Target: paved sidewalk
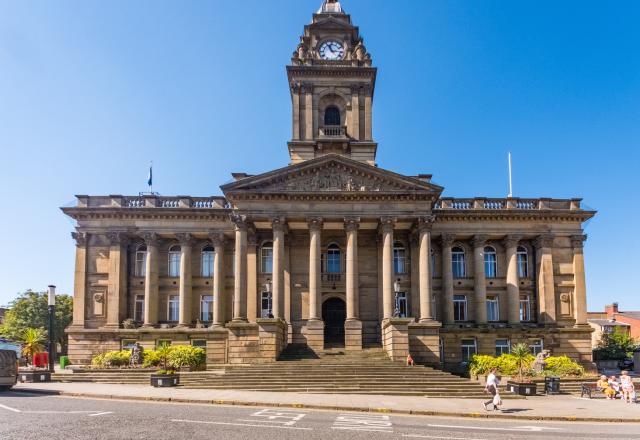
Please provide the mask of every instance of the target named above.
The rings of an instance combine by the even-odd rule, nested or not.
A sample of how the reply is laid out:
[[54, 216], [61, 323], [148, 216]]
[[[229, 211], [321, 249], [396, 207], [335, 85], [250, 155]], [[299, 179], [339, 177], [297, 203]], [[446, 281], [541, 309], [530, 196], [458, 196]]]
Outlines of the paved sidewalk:
[[484, 411], [480, 399], [450, 399], [401, 396], [283, 393], [173, 388], [157, 388], [141, 385], [127, 385], [84, 383], [55, 383], [17, 384], [15, 391], [45, 392], [82, 397], [208, 404], [293, 407], [298, 408], [378, 412], [408, 414], [469, 417], [490, 417], [561, 421], [640, 422], [640, 405], [602, 399], [583, 399], [571, 396], [534, 397], [523, 400], [505, 400], [502, 411]]

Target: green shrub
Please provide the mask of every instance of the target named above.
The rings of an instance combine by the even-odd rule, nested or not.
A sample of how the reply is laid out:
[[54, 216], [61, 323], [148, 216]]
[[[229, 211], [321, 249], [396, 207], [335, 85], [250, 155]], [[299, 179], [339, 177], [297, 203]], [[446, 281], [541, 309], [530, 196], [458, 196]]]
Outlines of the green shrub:
[[489, 355], [473, 355], [469, 363], [468, 367], [470, 374], [475, 376], [488, 374], [493, 367], [497, 367], [497, 358]]
[[204, 368], [206, 361], [206, 353], [204, 349], [190, 346], [172, 346], [168, 358], [168, 364], [172, 367], [178, 369], [182, 367], [190, 367], [195, 369]]
[[[490, 355], [475, 355], [473, 356], [469, 365], [469, 371], [471, 375], [487, 375], [492, 368], [496, 368], [501, 375], [510, 376], [514, 376], [518, 374], [518, 359], [513, 354], [504, 354], [499, 357], [495, 357]], [[536, 357], [529, 355], [524, 358], [523, 372], [525, 376], [530, 374], [531, 366]]]
[[112, 351], [103, 353], [97, 355], [92, 358], [92, 366], [100, 368], [110, 368], [128, 366], [130, 361], [130, 356], [131, 354], [129, 350], [123, 350], [121, 351]]
[[545, 369], [543, 372], [544, 375], [565, 376], [583, 376], [585, 372], [583, 367], [568, 357], [566, 356], [558, 356], [556, 357], [550, 357], [545, 360], [546, 364]]
[[145, 350], [143, 353], [143, 358], [142, 367], [147, 368], [156, 367], [160, 365], [161, 361], [160, 357], [155, 350]]

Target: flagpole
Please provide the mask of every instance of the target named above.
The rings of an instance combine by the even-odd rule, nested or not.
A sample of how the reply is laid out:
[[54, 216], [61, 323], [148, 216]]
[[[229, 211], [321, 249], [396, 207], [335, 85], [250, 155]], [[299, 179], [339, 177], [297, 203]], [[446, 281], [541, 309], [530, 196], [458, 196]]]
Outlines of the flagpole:
[[509, 152], [508, 155], [508, 161], [509, 181], [509, 191], [508, 198], [512, 198], [513, 196], [512, 176], [512, 161], [511, 152]]

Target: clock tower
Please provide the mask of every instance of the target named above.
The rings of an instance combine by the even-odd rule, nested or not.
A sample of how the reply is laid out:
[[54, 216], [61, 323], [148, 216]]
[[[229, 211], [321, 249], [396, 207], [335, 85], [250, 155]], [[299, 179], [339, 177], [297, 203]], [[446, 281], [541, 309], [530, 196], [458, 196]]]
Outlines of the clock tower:
[[311, 24], [306, 25], [287, 71], [292, 101], [292, 137], [288, 145], [292, 165], [328, 154], [338, 154], [375, 166], [377, 145], [372, 138], [372, 108], [377, 68], [372, 67], [372, 61], [357, 27], [352, 24], [351, 17], [344, 10], [339, 0], [325, 0], [319, 10], [313, 15]]

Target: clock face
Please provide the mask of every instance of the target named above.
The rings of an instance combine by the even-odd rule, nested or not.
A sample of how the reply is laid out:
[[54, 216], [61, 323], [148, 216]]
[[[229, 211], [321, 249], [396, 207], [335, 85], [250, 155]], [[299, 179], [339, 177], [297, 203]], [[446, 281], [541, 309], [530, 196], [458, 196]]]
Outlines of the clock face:
[[330, 40], [325, 42], [320, 46], [319, 53], [321, 58], [327, 60], [338, 60], [343, 59], [344, 55], [344, 49], [341, 43], [337, 41]]

